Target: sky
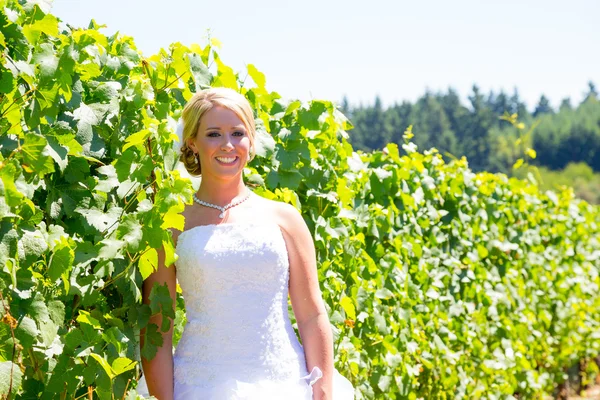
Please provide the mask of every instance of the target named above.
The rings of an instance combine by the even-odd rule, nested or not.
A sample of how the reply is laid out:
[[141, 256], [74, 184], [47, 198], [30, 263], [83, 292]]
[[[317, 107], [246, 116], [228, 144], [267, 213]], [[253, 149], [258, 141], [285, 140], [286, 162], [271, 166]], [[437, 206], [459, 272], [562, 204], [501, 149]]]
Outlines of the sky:
[[596, 0], [453, 0], [387, 0], [303, 0], [299, 1], [271, 0], [190, 1], [176, 0], [54, 0], [51, 13], [73, 26], [86, 28], [92, 18], [98, 23], [107, 25], [103, 32], [108, 35], [118, 31], [133, 38], [144, 55], [149, 56], [173, 42], [206, 45], [208, 33], [222, 43], [220, 58], [236, 71], [245, 71], [246, 64], [253, 64], [266, 75], [268, 89], [290, 99], [325, 99], [340, 102], [345, 95], [351, 105], [370, 105], [378, 95], [385, 107], [404, 101], [413, 102], [427, 92], [447, 91], [449, 87], [454, 88], [466, 103], [474, 83], [485, 93], [504, 91], [511, 95], [516, 88], [530, 110], [534, 108], [543, 93], [554, 107], [558, 107], [563, 98], [570, 97], [573, 105], [581, 102], [591, 80], [600, 89], [600, 1]]

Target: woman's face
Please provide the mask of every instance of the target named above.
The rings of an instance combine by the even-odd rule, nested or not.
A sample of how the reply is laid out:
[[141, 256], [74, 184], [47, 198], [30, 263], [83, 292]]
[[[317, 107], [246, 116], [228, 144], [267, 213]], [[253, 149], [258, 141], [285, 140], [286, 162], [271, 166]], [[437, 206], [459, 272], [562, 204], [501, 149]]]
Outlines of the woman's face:
[[194, 139], [189, 139], [189, 146], [199, 154], [201, 166], [201, 173], [203, 177], [209, 175], [219, 178], [232, 178], [238, 176], [242, 171], [249, 157], [250, 143], [249, 135], [242, 121], [235, 112], [221, 106], [215, 106], [203, 115], [200, 121], [199, 128]]

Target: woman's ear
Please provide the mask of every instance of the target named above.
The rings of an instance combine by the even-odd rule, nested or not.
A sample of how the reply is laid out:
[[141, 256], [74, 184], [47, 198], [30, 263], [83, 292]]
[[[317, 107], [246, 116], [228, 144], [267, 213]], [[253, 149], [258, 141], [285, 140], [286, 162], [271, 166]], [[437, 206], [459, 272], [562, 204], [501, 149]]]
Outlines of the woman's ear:
[[191, 149], [195, 152], [197, 151], [196, 146], [193, 139], [191, 138], [190, 138], [186, 140], [187, 147]]

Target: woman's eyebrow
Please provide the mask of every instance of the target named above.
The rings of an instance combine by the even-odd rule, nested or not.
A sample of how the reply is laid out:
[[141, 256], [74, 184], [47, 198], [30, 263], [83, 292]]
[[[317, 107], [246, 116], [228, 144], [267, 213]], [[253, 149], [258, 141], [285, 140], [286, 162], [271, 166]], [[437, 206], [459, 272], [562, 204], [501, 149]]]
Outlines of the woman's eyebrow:
[[[210, 127], [206, 128], [206, 130], [221, 130], [221, 128], [219, 127]], [[246, 128], [242, 125], [238, 125], [238, 126], [231, 127], [234, 129], [244, 129]]]

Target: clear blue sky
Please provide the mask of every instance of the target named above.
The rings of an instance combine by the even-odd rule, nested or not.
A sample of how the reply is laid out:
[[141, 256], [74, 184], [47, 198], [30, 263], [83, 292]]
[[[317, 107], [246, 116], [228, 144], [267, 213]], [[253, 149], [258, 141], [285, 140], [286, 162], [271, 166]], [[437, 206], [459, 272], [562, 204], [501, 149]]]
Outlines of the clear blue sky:
[[428, 89], [435, 92], [453, 86], [465, 101], [475, 82], [485, 93], [502, 89], [511, 94], [516, 86], [529, 108], [534, 107], [541, 94], [545, 94], [556, 108], [563, 97], [570, 97], [574, 105], [581, 100], [591, 79], [600, 89], [600, 0], [498, 0], [364, 1], [348, 0], [340, 1], [230, 0], [195, 1], [171, 0], [54, 0], [52, 13], [71, 25], [86, 26], [92, 18], [108, 27], [103, 31], [108, 34], [118, 31], [133, 37], [144, 54], [150, 55], [173, 42], [206, 44], [207, 30], [224, 45], [220, 52], [222, 60], [239, 72], [250, 62], [267, 75], [267, 88], [279, 92], [283, 97], [304, 99], [321, 98], [338, 101], [346, 94], [351, 104], [372, 104], [377, 94], [386, 106], [404, 100], [414, 101]]

